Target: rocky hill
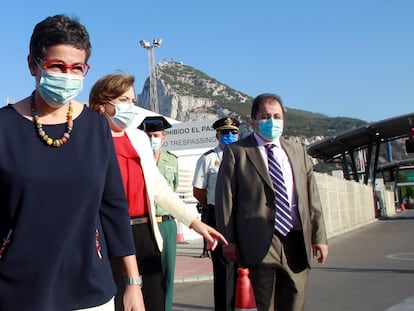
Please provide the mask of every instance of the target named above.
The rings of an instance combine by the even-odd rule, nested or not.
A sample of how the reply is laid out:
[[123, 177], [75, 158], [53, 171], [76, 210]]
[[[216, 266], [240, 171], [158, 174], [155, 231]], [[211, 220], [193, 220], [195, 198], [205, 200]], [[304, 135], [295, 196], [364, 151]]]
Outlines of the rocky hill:
[[[235, 90], [194, 68], [177, 62], [163, 62], [157, 65], [157, 88], [159, 113], [174, 119], [181, 121], [208, 119], [215, 119], [229, 115], [237, 118], [247, 126], [250, 114], [251, 103], [254, 98]], [[290, 121], [286, 124], [285, 135], [290, 136], [296, 136], [313, 140], [363, 125], [365, 121], [349, 118], [331, 118], [322, 114], [294, 109], [287, 107], [286, 118]], [[147, 79], [141, 94], [137, 96], [137, 105], [150, 110], [150, 96], [149, 79]]]
[[[157, 77], [157, 88], [159, 113], [171, 118], [181, 121], [200, 120], [209, 119], [213, 120], [226, 116], [233, 116], [241, 121], [241, 137], [250, 133], [249, 122], [251, 103], [254, 98], [235, 90], [194, 68], [177, 62], [160, 62], [156, 67]], [[287, 111], [285, 116], [288, 121], [283, 136], [306, 145], [326, 137], [364, 125], [366, 122], [358, 119], [339, 117], [332, 118], [322, 114], [287, 107]], [[141, 94], [137, 95], [137, 105], [150, 110], [150, 89], [149, 78], [145, 83]], [[397, 149], [403, 149], [398, 145], [402, 143], [395, 142]], [[402, 157], [397, 155], [396, 159]]]
[[[159, 112], [164, 115], [180, 121], [185, 121], [205, 119], [214, 119], [229, 115], [244, 119], [249, 112], [251, 99], [248, 96], [234, 90], [193, 68], [176, 62], [164, 62], [157, 65], [157, 88]], [[142, 94], [138, 96], [137, 105], [150, 110], [150, 98], [149, 79], [147, 79], [143, 89]]]

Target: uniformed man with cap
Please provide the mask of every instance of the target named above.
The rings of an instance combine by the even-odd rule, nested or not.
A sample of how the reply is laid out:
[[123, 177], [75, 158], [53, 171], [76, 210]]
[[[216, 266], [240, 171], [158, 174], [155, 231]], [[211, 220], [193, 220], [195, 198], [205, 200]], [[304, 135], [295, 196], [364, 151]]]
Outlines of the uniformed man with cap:
[[[216, 137], [218, 141], [218, 145], [205, 153], [198, 159], [194, 173], [193, 184], [193, 195], [203, 207], [203, 213], [206, 213], [206, 223], [215, 228], [216, 228], [214, 207], [215, 209], [215, 193], [217, 174], [222, 160], [223, 150], [225, 145], [238, 141], [239, 121], [231, 117], [226, 117], [220, 119], [213, 123], [212, 127], [216, 130]], [[214, 292], [215, 310], [218, 311], [234, 310], [235, 283], [237, 279], [235, 263], [225, 260], [222, 254], [222, 249], [220, 245], [211, 253], [213, 265], [214, 283]], [[208, 252], [204, 249], [200, 257], [204, 257], [208, 256]]]
[[[158, 168], [161, 173], [166, 179], [170, 187], [175, 191], [178, 186], [178, 160], [176, 156], [168, 151], [162, 150], [162, 146], [166, 140], [165, 130], [173, 126], [162, 116], [149, 116], [144, 119], [139, 128], [146, 132], [150, 140], [150, 142]], [[174, 218], [160, 207], [156, 205], [156, 213], [159, 229], [164, 242], [164, 246], [161, 254], [162, 268], [165, 290], [165, 310], [172, 310], [174, 283], [174, 276], [176, 253], [176, 248], [177, 226]]]

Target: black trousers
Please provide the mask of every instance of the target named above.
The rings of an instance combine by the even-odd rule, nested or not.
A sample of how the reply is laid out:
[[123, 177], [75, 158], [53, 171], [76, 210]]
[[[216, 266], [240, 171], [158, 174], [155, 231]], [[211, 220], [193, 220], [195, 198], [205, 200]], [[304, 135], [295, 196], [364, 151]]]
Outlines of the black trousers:
[[[157, 311], [165, 311], [165, 292], [162, 275], [161, 254], [157, 247], [150, 223], [133, 225], [131, 227], [133, 233], [139, 270], [142, 276], [143, 284], [142, 291], [146, 310]], [[118, 289], [115, 299], [115, 311], [124, 311], [123, 302], [123, 295], [125, 287], [125, 282], [121, 267], [119, 263], [115, 258], [111, 262], [113, 275]]]
[[[219, 244], [215, 250], [211, 252], [213, 266], [214, 284], [214, 299], [215, 311], [230, 311], [234, 310], [235, 296], [235, 289], [237, 278], [237, 265], [234, 263], [225, 259], [222, 253], [222, 244]], [[215, 212], [215, 205], [209, 205], [206, 223], [216, 229]]]

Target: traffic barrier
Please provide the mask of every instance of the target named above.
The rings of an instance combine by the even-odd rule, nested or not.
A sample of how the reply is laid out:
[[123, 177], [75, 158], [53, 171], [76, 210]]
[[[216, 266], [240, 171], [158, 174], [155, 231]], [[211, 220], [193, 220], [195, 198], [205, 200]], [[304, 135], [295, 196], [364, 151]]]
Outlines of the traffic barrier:
[[252, 285], [249, 276], [249, 270], [246, 268], [238, 268], [238, 278], [236, 287], [235, 302], [235, 311], [257, 311], [256, 301], [254, 295]]

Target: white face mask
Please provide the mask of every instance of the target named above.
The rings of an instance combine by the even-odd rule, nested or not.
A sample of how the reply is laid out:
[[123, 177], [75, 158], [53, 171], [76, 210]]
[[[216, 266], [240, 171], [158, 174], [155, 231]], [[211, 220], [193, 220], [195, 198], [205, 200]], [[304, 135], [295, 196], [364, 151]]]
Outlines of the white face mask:
[[160, 149], [162, 145], [162, 141], [161, 138], [157, 137], [150, 137], [150, 143], [153, 151], [156, 151]]
[[82, 91], [83, 87], [83, 76], [75, 75], [71, 74], [57, 73], [50, 73], [42, 70], [40, 80], [37, 86], [37, 89], [44, 100], [48, 104], [53, 107], [59, 107], [67, 103], [74, 98]]
[[112, 103], [108, 103], [115, 107], [115, 113], [112, 117], [111, 115], [110, 118], [112, 122], [117, 129], [122, 130], [126, 129], [127, 127], [131, 125], [134, 119], [135, 115], [132, 103], [118, 103], [114, 104]]

